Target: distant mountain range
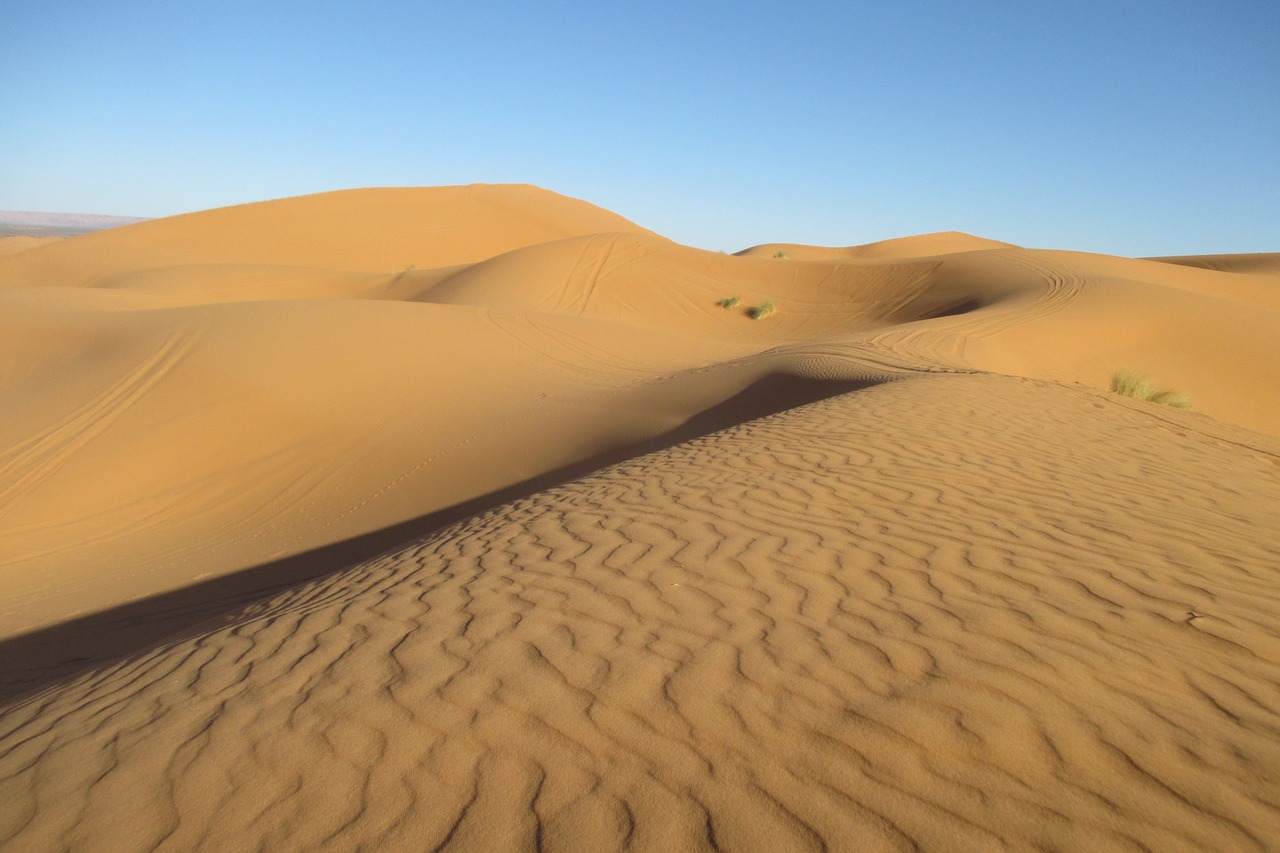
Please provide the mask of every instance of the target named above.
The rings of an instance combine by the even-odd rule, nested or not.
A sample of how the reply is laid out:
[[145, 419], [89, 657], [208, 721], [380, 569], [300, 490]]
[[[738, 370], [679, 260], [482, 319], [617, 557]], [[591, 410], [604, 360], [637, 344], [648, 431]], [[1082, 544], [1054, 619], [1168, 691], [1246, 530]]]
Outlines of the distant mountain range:
[[57, 213], [22, 211], [0, 211], [0, 236], [74, 236], [142, 221], [146, 218], [87, 214]]

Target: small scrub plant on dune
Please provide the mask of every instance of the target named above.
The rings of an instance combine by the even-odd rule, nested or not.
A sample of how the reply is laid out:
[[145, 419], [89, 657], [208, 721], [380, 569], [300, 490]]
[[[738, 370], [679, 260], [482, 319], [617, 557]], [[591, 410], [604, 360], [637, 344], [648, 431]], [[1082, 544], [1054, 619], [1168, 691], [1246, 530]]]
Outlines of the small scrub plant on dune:
[[1110, 388], [1113, 392], [1137, 399], [1170, 406], [1175, 408], [1187, 410], [1191, 409], [1190, 401], [1184, 394], [1171, 390], [1159, 388], [1147, 378], [1127, 370], [1118, 370], [1113, 375]]
[[737, 306], [740, 302], [740, 297], [735, 295], [721, 300], [716, 304], [726, 309], [731, 309]]
[[756, 320], [764, 319], [774, 314], [778, 308], [773, 299], [766, 299], [763, 303], [750, 309], [750, 313], [751, 319]]
[[773, 258], [778, 259], [789, 259], [789, 254], [782, 250], [778, 250], [773, 256]]

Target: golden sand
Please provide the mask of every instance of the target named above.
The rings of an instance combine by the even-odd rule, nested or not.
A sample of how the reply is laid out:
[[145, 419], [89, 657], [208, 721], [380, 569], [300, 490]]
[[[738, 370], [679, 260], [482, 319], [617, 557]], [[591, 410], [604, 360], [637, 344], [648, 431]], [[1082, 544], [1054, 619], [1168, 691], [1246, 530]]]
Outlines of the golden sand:
[[[952, 232], [839, 249], [773, 243], [730, 256], [683, 247], [592, 205], [527, 186], [344, 191], [191, 214], [23, 248], [0, 261], [0, 848], [18, 850], [1270, 850], [1280, 832], [1280, 287], [1275, 255], [1134, 259], [1020, 247]], [[1131, 369], [1190, 396], [1194, 413], [1107, 392], [1114, 370]], [[749, 319], [769, 299], [775, 314]]]

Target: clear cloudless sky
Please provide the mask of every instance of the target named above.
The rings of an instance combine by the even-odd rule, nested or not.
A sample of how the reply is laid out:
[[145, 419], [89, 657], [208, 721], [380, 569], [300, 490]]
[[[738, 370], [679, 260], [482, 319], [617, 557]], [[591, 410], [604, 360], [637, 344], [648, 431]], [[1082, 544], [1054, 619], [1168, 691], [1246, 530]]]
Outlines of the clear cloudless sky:
[[682, 243], [727, 252], [774, 240], [839, 246], [952, 228], [1025, 245], [1132, 255], [1280, 251], [1280, 3], [1275, 0], [1015, 0], [840, 2], [489, 0], [351, 2], [41, 0], [0, 5], [0, 209], [157, 216], [346, 187], [528, 182], [602, 205]]

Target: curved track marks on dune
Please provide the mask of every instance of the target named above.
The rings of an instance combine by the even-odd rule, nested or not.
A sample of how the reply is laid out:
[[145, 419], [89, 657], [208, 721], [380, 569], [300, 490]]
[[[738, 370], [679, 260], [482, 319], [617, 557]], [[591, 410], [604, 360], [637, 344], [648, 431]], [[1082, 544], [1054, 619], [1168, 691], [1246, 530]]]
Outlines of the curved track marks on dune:
[[1004, 304], [988, 306], [950, 317], [930, 319], [887, 330], [871, 338], [871, 342], [895, 350], [905, 357], [915, 357], [920, 363], [963, 368], [968, 366], [965, 357], [965, 344], [970, 339], [988, 337], [1006, 329], [1032, 322], [1060, 310], [1080, 295], [1088, 286], [1088, 282], [1066, 266], [1055, 262], [1042, 251], [1008, 250], [993, 254], [1013, 260], [1030, 270], [1040, 282], [1040, 290], [1029, 304], [1019, 300]]
[[[1106, 395], [1028, 380], [969, 375], [896, 382], [789, 411], [632, 461], [464, 522], [408, 548], [254, 606], [190, 640], [163, 646], [15, 703], [0, 714], [0, 841], [7, 849], [178, 850], [988, 850], [992, 849], [1269, 850], [1280, 827], [1280, 642], [1278, 445], [1244, 455], [1197, 436], [1194, 414], [1154, 421], [1142, 407], [1110, 405]], [[1172, 448], [1184, 464], [1164, 465]]]
[[594, 292], [596, 284], [604, 271], [618, 241], [618, 235], [596, 235], [585, 240], [577, 257], [548, 310], [552, 312], [580, 316], [584, 314]]
[[154, 351], [97, 394], [55, 423], [20, 443], [0, 453], [0, 513], [51, 475], [71, 456], [104, 431], [174, 369], [196, 345], [196, 336], [176, 330]]

